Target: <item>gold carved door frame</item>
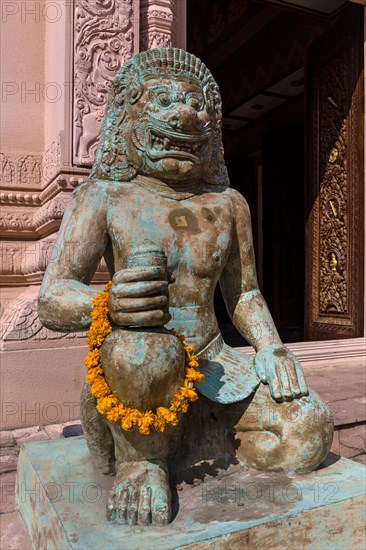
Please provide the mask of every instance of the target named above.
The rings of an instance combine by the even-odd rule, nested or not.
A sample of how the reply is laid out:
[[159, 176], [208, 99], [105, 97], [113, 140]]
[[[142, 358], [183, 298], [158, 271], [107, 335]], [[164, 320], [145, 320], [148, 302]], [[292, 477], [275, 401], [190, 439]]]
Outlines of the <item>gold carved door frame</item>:
[[307, 155], [306, 202], [307, 211], [306, 228], [306, 305], [305, 340], [351, 338], [363, 336], [364, 284], [364, 96], [363, 55], [363, 8], [354, 5], [347, 8], [337, 24], [323, 36], [309, 49], [306, 70], [307, 110]]

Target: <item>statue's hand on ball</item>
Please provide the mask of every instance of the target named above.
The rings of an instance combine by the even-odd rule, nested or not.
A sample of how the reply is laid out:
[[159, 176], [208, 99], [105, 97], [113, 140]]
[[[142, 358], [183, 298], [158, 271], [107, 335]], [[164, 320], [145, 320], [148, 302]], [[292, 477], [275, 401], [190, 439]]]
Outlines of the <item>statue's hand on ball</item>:
[[301, 365], [297, 359], [291, 351], [283, 345], [278, 343], [265, 346], [256, 353], [255, 360], [255, 367], [259, 377], [263, 383], [268, 384], [271, 395], [277, 401], [285, 401], [304, 396], [308, 393], [308, 388], [306, 383]]
[[114, 275], [110, 291], [109, 306], [110, 318], [115, 325], [122, 327], [132, 326], [137, 327], [158, 327], [163, 326], [168, 323], [171, 317], [168, 311], [169, 300], [168, 295], [168, 277], [166, 269], [160, 266], [151, 266], [147, 267], [141, 267], [127, 268], [119, 271]]

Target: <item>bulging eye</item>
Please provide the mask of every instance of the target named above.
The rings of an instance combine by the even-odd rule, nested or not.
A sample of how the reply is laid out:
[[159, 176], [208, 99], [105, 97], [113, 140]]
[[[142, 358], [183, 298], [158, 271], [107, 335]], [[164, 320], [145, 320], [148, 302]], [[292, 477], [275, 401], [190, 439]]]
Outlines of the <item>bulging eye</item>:
[[203, 106], [204, 101], [202, 96], [199, 94], [195, 94], [191, 93], [186, 95], [186, 104], [196, 110], [201, 110]]
[[168, 107], [170, 104], [171, 103], [171, 99], [168, 93], [166, 92], [161, 92], [156, 95], [156, 97], [157, 103], [163, 107]]

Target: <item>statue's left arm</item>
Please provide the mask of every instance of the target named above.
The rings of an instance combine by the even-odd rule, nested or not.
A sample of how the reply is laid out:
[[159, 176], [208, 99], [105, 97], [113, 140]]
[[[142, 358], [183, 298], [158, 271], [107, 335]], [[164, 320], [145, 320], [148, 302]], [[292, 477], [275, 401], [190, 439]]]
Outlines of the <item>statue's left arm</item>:
[[306, 394], [308, 390], [304, 378], [301, 366], [296, 358], [282, 343], [267, 305], [258, 287], [249, 207], [243, 196], [235, 190], [229, 190], [234, 216], [234, 225], [231, 249], [227, 262], [220, 279], [220, 285], [227, 309], [234, 325], [242, 335], [256, 350], [255, 367], [262, 382], [268, 383], [272, 395], [276, 400], [296, 398]]

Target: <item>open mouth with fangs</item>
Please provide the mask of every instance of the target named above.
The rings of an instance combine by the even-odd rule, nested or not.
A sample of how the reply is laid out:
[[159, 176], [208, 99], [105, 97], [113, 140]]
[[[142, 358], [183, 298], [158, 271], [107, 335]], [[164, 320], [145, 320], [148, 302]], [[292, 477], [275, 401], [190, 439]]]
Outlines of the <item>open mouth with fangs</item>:
[[179, 159], [192, 160], [194, 163], [200, 161], [205, 153], [210, 134], [210, 129], [199, 133], [184, 134], [173, 132], [167, 129], [161, 130], [155, 127], [146, 127], [146, 137], [147, 153], [151, 158], [156, 159], [167, 157], [173, 157]]

